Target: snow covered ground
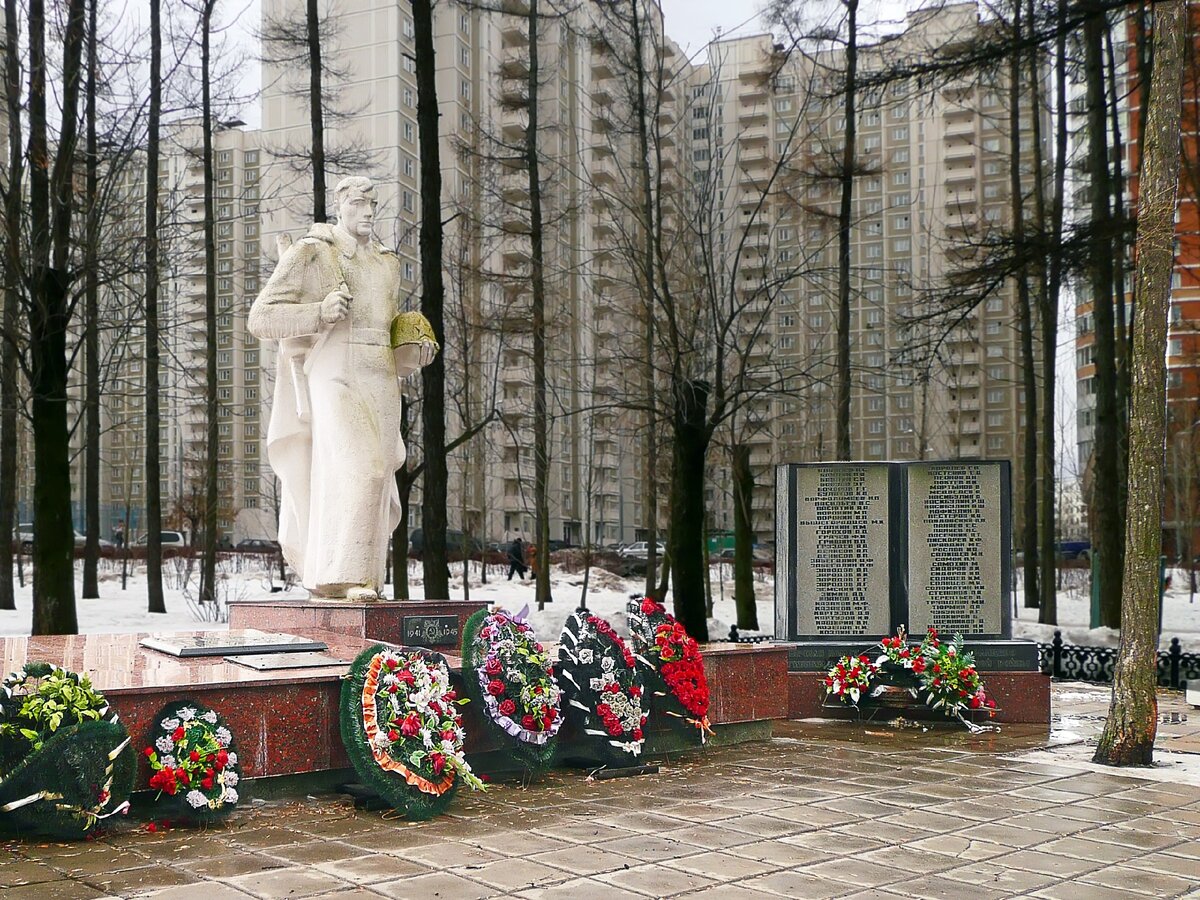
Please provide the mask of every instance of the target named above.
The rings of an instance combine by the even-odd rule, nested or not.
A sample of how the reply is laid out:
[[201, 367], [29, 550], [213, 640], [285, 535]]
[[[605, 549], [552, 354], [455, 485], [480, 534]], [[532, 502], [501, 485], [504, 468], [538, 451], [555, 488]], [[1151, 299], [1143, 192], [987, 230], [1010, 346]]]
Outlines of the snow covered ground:
[[[101, 560], [99, 600], [76, 600], [81, 633], [191, 630], [201, 628], [226, 628], [224, 606], [228, 601], [266, 596], [281, 583], [262, 557], [245, 556], [222, 559], [217, 573], [221, 609], [203, 608], [195, 602], [198, 570], [183, 559], [168, 560], [164, 575], [166, 615], [148, 614], [144, 568], [135, 567], [123, 588], [119, 561]], [[539, 636], [554, 641], [567, 617], [583, 599], [583, 573], [555, 566], [551, 573], [553, 603], [540, 612], [533, 609], [534, 591], [532, 582], [506, 581], [506, 567], [489, 567], [485, 585], [479, 564], [473, 564], [470, 583], [464, 591], [461, 564], [454, 564], [450, 586], [451, 599], [471, 598], [505, 606], [515, 613], [527, 604], [531, 607], [530, 620]], [[1058, 628], [1068, 643], [1116, 646], [1120, 634], [1112, 629], [1088, 629], [1090, 603], [1085, 571], [1067, 569], [1058, 598], [1058, 626], [1037, 625], [1037, 610], [1024, 610], [1018, 588], [1014, 609], [1014, 636], [1049, 642]], [[1186, 573], [1177, 569], [1164, 599], [1163, 647], [1174, 637], [1178, 637], [1185, 650], [1200, 651], [1200, 593], [1190, 598]], [[585, 604], [624, 634], [624, 607], [630, 595], [642, 591], [642, 580], [619, 578], [603, 570], [592, 569]], [[724, 638], [737, 618], [733, 602], [732, 566], [711, 567], [714, 607], [709, 629], [711, 639]], [[18, 610], [0, 612], [0, 636], [29, 634], [31, 622], [31, 582], [27, 576], [25, 586], [16, 589]], [[769, 633], [773, 627], [773, 579], [768, 574], [755, 574], [755, 588], [760, 629]], [[420, 566], [410, 565], [410, 592], [414, 598], [424, 598]], [[304, 589], [294, 586], [273, 595], [280, 598], [308, 596]], [[76, 597], [81, 594], [78, 571]]]
[[[1118, 646], [1119, 630], [1103, 628], [1090, 629], [1090, 584], [1086, 570], [1064, 570], [1063, 584], [1057, 595], [1057, 626], [1037, 624], [1038, 610], [1024, 608], [1019, 576], [1015, 599], [1013, 635], [1043, 642], [1052, 641], [1055, 630], [1060, 630], [1066, 643], [1097, 646]], [[1167, 570], [1172, 582], [1164, 594], [1161, 648], [1166, 649], [1173, 637], [1179, 638], [1183, 651], [1200, 651], [1200, 591], [1191, 597], [1186, 570]]]
[[[218, 571], [219, 610], [197, 605], [198, 570], [181, 559], [168, 561], [164, 576], [166, 615], [147, 613], [147, 590], [144, 566], [133, 569], [123, 588], [120, 562], [101, 560], [99, 600], [76, 599], [80, 633], [167, 631], [227, 628], [226, 602], [267, 596], [279, 582], [261, 558], [222, 559]], [[482, 573], [478, 564], [473, 565], [470, 582], [464, 592], [461, 564], [454, 564], [450, 586], [451, 599], [471, 598], [505, 606], [515, 613], [528, 604], [530, 608], [530, 621], [539, 637], [555, 641], [568, 615], [584, 600], [582, 572], [569, 572], [555, 565], [551, 572], [553, 602], [540, 612], [534, 609], [534, 588], [531, 581], [505, 580], [506, 567], [489, 567], [487, 584], [481, 583]], [[592, 569], [586, 596], [586, 607], [610, 621], [619, 632], [625, 633], [624, 608], [630, 595], [642, 591], [642, 580], [619, 578], [603, 570]], [[712, 585], [715, 598], [713, 616], [709, 623], [710, 637], [715, 640], [727, 636], [736, 616], [733, 598], [732, 566], [712, 566]], [[32, 589], [28, 576], [24, 587], [16, 587], [17, 611], [0, 611], [0, 635], [28, 635], [31, 629]], [[756, 576], [755, 587], [760, 628], [769, 632], [773, 626], [773, 581], [768, 577]], [[409, 569], [410, 593], [415, 600], [424, 597], [420, 565], [412, 564]], [[304, 588], [294, 587], [273, 594], [279, 598], [308, 596]], [[77, 569], [76, 598], [81, 595], [81, 570]]]

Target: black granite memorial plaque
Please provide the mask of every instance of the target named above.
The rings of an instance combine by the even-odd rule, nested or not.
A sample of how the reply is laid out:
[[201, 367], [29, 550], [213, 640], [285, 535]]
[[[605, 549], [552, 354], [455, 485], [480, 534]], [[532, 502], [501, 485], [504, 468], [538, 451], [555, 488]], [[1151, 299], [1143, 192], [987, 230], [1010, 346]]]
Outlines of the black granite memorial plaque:
[[458, 646], [460, 642], [459, 617], [455, 615], [434, 615], [432, 616], [404, 616], [402, 620], [403, 642], [408, 645], [428, 647], [441, 646]]

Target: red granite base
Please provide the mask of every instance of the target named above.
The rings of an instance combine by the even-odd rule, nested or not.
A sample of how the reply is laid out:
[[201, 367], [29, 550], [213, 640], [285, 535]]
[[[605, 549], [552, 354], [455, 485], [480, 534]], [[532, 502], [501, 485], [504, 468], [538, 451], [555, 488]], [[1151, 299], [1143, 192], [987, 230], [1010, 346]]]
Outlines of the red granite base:
[[[94, 635], [3, 638], [1, 644], [4, 672], [18, 670], [28, 661], [47, 661], [88, 675], [120, 715], [138, 748], [145, 747], [156, 713], [169, 702], [190, 697], [222, 714], [237, 739], [242, 770], [247, 777], [312, 773], [349, 766], [342, 744], [338, 715], [344, 667], [260, 671], [224, 661], [221, 657], [178, 658], [138, 646], [144, 634]], [[714, 644], [702, 647], [710, 690], [710, 720], [714, 727], [788, 717], [787, 646]], [[464, 708], [467, 753], [476, 755], [501, 748], [499, 736], [479, 719], [480, 712], [472, 703]], [[375, 640], [306, 628], [299, 633], [328, 643], [330, 655], [349, 661]], [[452, 671], [452, 680], [460, 684], [461, 658], [443, 650]], [[146, 785], [150, 774], [142, 760], [138, 784]], [[277, 626], [259, 622], [256, 627], [273, 629]]]
[[[982, 675], [989, 695], [995, 699], [999, 708], [995, 720], [1002, 723], [1050, 724], [1050, 677], [1039, 672], [983, 672]], [[788, 677], [788, 717], [794, 719], [829, 717], [829, 711], [821, 706], [825, 696], [821, 673], [812, 672], [789, 672]]]
[[[306, 635], [313, 631], [332, 632], [365, 639], [400, 644], [405, 643], [402, 630], [405, 617], [457, 615], [460, 635], [469, 616], [488, 605], [484, 602], [455, 600], [431, 601], [382, 601], [366, 602], [316, 599], [279, 599], [263, 598], [229, 603], [231, 629], [248, 629]], [[434, 649], [458, 651], [457, 641]]]

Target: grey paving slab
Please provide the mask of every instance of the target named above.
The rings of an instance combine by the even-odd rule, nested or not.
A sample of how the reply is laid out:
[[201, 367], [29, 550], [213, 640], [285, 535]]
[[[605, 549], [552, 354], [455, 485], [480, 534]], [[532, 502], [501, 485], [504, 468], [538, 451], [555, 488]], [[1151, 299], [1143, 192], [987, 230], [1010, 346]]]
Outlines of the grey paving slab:
[[1013, 728], [983, 740], [952, 729], [885, 734], [886, 725], [780, 723], [771, 742], [705, 749], [665, 761], [659, 776], [590, 783], [574, 772], [554, 772], [538, 785], [495, 785], [485, 794], [456, 796], [449, 815], [427, 823], [411, 823], [393, 813], [360, 812], [333, 795], [247, 808], [217, 827], [152, 834], [122, 824], [89, 845], [14, 841], [0, 845], [0, 892], [5, 900], [110, 897], [218, 900], [289, 897], [555, 898], [613, 900], [677, 895], [752, 900], [774, 897], [987, 898], [1022, 894], [1056, 900], [1182, 896], [1200, 889], [1200, 789], [1019, 758], [1043, 738]]

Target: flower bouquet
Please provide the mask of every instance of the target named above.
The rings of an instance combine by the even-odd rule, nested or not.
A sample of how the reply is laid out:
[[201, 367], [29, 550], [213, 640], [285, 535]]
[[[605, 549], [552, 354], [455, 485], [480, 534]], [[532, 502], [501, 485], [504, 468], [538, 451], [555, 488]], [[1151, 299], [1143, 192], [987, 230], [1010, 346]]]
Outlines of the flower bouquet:
[[607, 763], [629, 766], [641, 753], [644, 742], [644, 725], [648, 716], [643, 703], [643, 682], [632, 653], [608, 623], [580, 608], [568, 618], [561, 633], [558, 668], [567, 716], [583, 734], [591, 738], [598, 758]]
[[498, 607], [490, 612], [481, 610], [470, 617], [465, 626], [462, 652], [464, 681], [471, 698], [480, 701], [487, 721], [504, 734], [522, 768], [537, 772], [548, 769], [554, 753], [554, 739], [561, 725], [559, 688], [554, 678], [549, 658], [528, 624]]
[[627, 612], [635, 659], [638, 664], [648, 690], [651, 709], [664, 714], [667, 721], [695, 730], [702, 744], [712, 732], [707, 715], [709, 704], [709, 690], [698, 644], [662, 605], [650, 597], [629, 600]]
[[826, 695], [858, 707], [860, 699], [884, 700], [900, 692], [920, 700], [932, 710], [939, 710], [949, 717], [957, 718], [974, 733], [984, 729], [967, 719], [967, 714], [974, 710], [985, 710], [993, 717], [997, 705], [986, 693], [982, 679], [975, 666], [974, 655], [963, 649], [963, 638], [959, 635], [944, 643], [935, 628], [931, 626], [919, 646], [909, 644], [902, 625], [896, 635], [882, 638], [874, 662], [866, 653], [857, 657], [844, 656], [824, 677]]
[[184, 700], [170, 703], [157, 714], [151, 734], [151, 744], [142, 750], [153, 773], [148, 786], [158, 791], [158, 800], [174, 809], [174, 818], [211, 822], [231, 812], [239, 801], [238, 786], [241, 774], [232, 734], [218, 713], [196, 702]]
[[843, 702], [857, 705], [862, 697], [866, 695], [879, 669], [865, 654], [857, 657], [844, 656], [827, 672], [824, 682], [827, 696], [832, 696]]
[[461, 780], [474, 790], [485, 788], [464, 758], [462, 718], [456, 707], [465, 703], [450, 686], [449, 668], [443, 656], [430, 650], [375, 645], [357, 656], [343, 684], [340, 706], [342, 735], [349, 757], [363, 783], [412, 820], [426, 820], [444, 812]]
[[79, 839], [87, 837], [104, 818], [128, 812], [136, 765], [128, 733], [103, 696], [93, 688], [87, 677], [49, 664], [33, 662], [0, 682], [0, 829], [18, 833], [38, 833], [56, 838]]

